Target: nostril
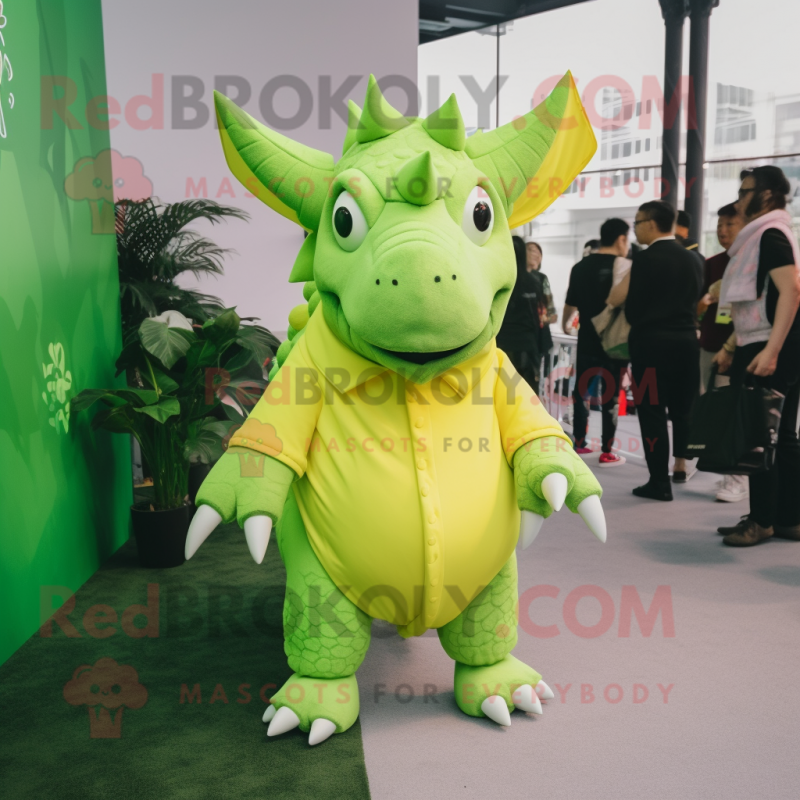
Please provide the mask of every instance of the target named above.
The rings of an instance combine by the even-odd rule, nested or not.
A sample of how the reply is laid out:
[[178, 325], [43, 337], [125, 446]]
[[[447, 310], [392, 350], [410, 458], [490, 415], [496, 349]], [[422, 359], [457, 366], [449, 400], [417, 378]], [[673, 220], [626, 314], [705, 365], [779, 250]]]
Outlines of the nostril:
[[393, 279], [392, 282], [393, 285], [398, 285], [398, 281], [395, 279]]
[[380, 280], [378, 279], [376, 279], [376, 285], [380, 285]]
[[435, 282], [440, 282], [441, 280], [440, 276], [435, 276]]
[[454, 274], [451, 276], [453, 280], [456, 280], [456, 275]]

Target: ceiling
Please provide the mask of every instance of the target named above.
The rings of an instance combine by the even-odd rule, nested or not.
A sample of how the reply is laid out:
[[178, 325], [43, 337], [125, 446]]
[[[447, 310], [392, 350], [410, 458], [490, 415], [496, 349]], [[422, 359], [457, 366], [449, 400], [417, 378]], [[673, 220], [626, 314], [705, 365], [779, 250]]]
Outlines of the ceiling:
[[423, 44], [468, 31], [500, 24], [522, 17], [586, 1], [588, 0], [451, 0], [419, 0], [419, 43]]

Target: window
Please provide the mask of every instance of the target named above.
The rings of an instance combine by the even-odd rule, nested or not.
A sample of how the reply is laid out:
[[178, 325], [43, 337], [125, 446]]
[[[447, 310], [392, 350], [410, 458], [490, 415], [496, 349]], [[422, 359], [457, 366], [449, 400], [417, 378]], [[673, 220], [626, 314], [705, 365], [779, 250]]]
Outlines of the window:
[[607, 160], [608, 155], [607, 154], [607, 144], [603, 143], [601, 146], [601, 154], [600, 156], [601, 160]]
[[648, 98], [646, 105], [646, 114], [650, 114], [651, 113], [651, 109], [652, 101]]
[[636, 106], [635, 114], [638, 118], [641, 114], [641, 101], [637, 101]]
[[643, 179], [646, 183], [649, 179], [649, 168], [644, 168], [643, 173]]
[[612, 183], [613, 187], [617, 187], [621, 185], [621, 180], [622, 176], [619, 172], [615, 172], [613, 176]]
[[629, 157], [631, 154], [632, 146], [632, 142], [625, 142], [623, 145], [623, 151], [622, 153], [623, 157]]
[[619, 158], [620, 145], [619, 144], [615, 144], [613, 145], [612, 146], [612, 159], [616, 159]]
[[648, 137], [645, 141], [645, 150], [646, 152], [650, 150], [650, 140]]
[[623, 108], [623, 120], [630, 120], [632, 116], [633, 110], [633, 106], [627, 103]]
[[631, 172], [630, 170], [626, 170], [623, 175], [623, 182], [625, 186], [626, 186], [630, 185], [631, 179]]
[[641, 152], [641, 140], [636, 140], [635, 145], [635, 153], [638, 154]]

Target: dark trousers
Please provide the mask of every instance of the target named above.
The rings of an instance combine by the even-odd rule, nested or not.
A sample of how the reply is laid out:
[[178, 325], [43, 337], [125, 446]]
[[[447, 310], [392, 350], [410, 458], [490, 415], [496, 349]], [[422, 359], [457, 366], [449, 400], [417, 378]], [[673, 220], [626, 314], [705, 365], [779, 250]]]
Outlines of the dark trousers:
[[537, 395], [539, 394], [539, 385], [540, 361], [538, 353], [520, 350], [508, 350], [506, 353], [516, 370], [520, 375], [530, 386]]
[[589, 387], [597, 376], [601, 394], [602, 452], [611, 452], [617, 426], [619, 393], [623, 375], [627, 369], [627, 362], [613, 359], [604, 354], [582, 353], [579, 345], [576, 360], [576, 379], [573, 394], [573, 432], [577, 448], [585, 445], [589, 414], [585, 402], [589, 397]]
[[[750, 517], [763, 527], [769, 527], [775, 524], [788, 527], [800, 524], [800, 443], [798, 439], [798, 404], [800, 400], [800, 334], [790, 333], [779, 355], [776, 371], [772, 376], [751, 378], [756, 385], [772, 389], [785, 395], [784, 405], [779, 426], [775, 465], [772, 470], [750, 476], [749, 480], [750, 496]], [[741, 380], [749, 363], [764, 347], [766, 343], [755, 343], [736, 348], [731, 374], [731, 381]]]
[[642, 444], [651, 480], [661, 482], [669, 481], [669, 454], [668, 413], [673, 427], [673, 456], [687, 458], [686, 448], [688, 441], [691, 409], [699, 387], [699, 347], [695, 337], [676, 339], [651, 339], [630, 344], [633, 393], [642, 436]]

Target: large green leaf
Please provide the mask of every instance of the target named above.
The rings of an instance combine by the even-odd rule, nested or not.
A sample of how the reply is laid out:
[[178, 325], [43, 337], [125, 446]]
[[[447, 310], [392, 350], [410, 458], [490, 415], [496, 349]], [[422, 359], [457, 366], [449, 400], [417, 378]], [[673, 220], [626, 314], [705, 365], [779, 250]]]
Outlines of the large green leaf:
[[70, 400], [70, 407], [71, 413], [76, 413], [91, 407], [97, 401], [109, 394], [105, 389], [85, 389]]
[[161, 370], [153, 369], [153, 377], [146, 371], [142, 375], [143, 379], [147, 381], [148, 384], [153, 385], [153, 378], [154, 376], [156, 386], [160, 394], [170, 394], [176, 391], [179, 387], [178, 382]]
[[203, 330], [205, 334], [215, 337], [231, 338], [239, 330], [240, 324], [240, 319], [234, 308], [230, 308], [213, 318], [204, 323]]
[[159, 396], [156, 391], [149, 389], [130, 388], [115, 390], [111, 393], [127, 401], [135, 408], [157, 404], [159, 401]]
[[160, 423], [164, 423], [170, 416], [180, 415], [180, 403], [175, 397], [164, 397], [157, 405], [145, 406], [141, 408], [134, 408], [134, 411], [146, 414]]
[[251, 351], [260, 366], [263, 366], [267, 360], [271, 358], [280, 344], [274, 335], [267, 330], [259, 326], [252, 325], [240, 326], [236, 340], [237, 343]]
[[166, 368], [170, 368], [183, 356], [187, 353], [195, 336], [193, 332], [186, 331], [176, 328], [169, 328], [166, 323], [156, 321], [152, 319], [145, 319], [139, 329], [141, 341], [146, 350], [158, 359]]

